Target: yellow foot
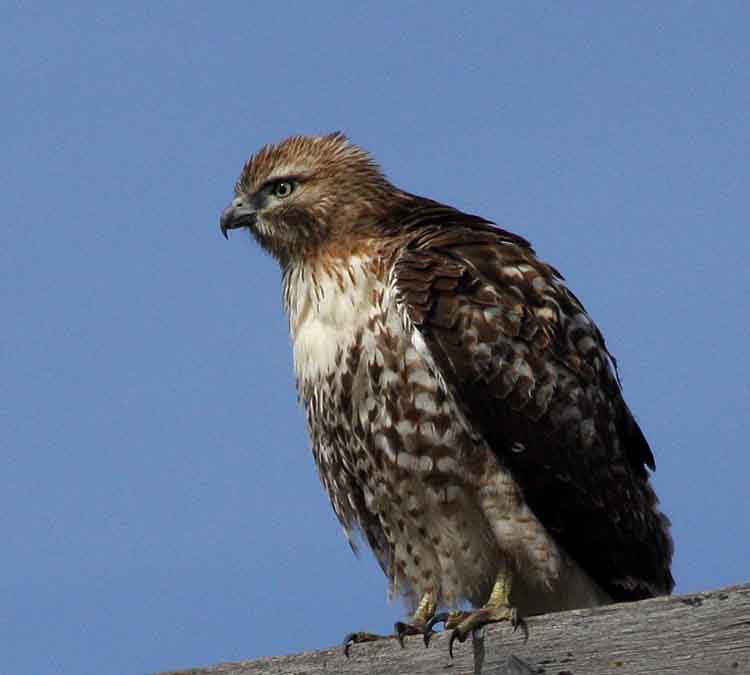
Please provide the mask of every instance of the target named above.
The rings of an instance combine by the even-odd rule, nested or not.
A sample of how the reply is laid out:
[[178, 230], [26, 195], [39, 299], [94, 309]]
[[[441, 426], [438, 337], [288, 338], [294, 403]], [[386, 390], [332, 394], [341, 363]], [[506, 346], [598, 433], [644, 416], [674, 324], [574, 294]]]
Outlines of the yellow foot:
[[[403, 649], [404, 645], [404, 638], [408, 635], [420, 635], [425, 633], [428, 620], [432, 617], [435, 611], [436, 605], [432, 590], [428, 590], [422, 597], [409, 623], [399, 622], [395, 623], [395, 635]], [[352, 644], [368, 642], [394, 637], [395, 636], [386, 636], [365, 632], [350, 633], [344, 638], [343, 645], [344, 654], [348, 659], [350, 652]]]
[[458, 611], [436, 614], [428, 623], [424, 632], [425, 645], [428, 646], [436, 624], [443, 623], [446, 630], [453, 628], [449, 643], [449, 652], [453, 659], [453, 645], [455, 641], [464, 642], [469, 634], [489, 624], [508, 620], [515, 630], [522, 627], [527, 638], [528, 636], [525, 624], [515, 608], [504, 606], [502, 607], [486, 607], [470, 612]]
[[342, 644], [344, 655], [348, 658], [350, 655], [351, 645], [356, 644], [369, 642], [396, 637], [401, 647], [405, 647], [404, 640], [406, 636], [417, 635], [424, 635], [426, 630], [426, 624], [414, 622], [415, 623], [397, 622], [394, 624], [395, 635], [382, 635], [366, 632], [353, 632], [346, 635]]
[[385, 636], [362, 631], [358, 632], [353, 632], [346, 635], [343, 641], [342, 646], [345, 657], [349, 658], [350, 654], [350, 649], [353, 644], [365, 643], [393, 637], [394, 636]]

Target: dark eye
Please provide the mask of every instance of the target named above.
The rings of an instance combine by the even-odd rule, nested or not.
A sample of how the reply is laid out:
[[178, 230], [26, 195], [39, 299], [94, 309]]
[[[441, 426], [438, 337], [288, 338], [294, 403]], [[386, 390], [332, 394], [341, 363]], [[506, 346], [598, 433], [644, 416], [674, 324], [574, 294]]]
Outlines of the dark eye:
[[273, 195], [277, 197], [282, 199], [288, 197], [293, 191], [295, 186], [293, 182], [289, 181], [280, 181], [275, 183], [272, 189]]

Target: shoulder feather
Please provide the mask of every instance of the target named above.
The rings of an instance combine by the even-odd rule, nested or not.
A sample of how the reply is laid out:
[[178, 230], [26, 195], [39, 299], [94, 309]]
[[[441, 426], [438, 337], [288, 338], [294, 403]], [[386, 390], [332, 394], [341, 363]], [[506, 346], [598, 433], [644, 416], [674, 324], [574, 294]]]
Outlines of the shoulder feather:
[[415, 199], [410, 212], [401, 217], [401, 231], [411, 233], [395, 262], [393, 271], [398, 302], [423, 338], [443, 376], [467, 415], [488, 441], [500, 461], [512, 471], [532, 509], [572, 557], [617, 600], [635, 599], [669, 592], [674, 584], [669, 569], [672, 551], [667, 518], [659, 512], [646, 467], [654, 468], [653, 456], [647, 442], [624, 401], [603, 337], [576, 297], [566, 287], [558, 271], [538, 259], [527, 241], [482, 219], [430, 201]]

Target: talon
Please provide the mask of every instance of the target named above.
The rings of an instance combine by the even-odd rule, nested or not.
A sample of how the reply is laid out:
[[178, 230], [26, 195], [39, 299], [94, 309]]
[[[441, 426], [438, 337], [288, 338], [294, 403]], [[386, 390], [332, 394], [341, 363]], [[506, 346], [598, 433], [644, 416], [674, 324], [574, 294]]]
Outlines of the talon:
[[344, 638], [342, 643], [342, 647], [343, 653], [346, 658], [349, 658], [351, 645], [354, 644], [355, 633], [348, 633]]
[[403, 649], [405, 648], [405, 644], [404, 640], [405, 634], [402, 629], [402, 625], [400, 621], [395, 624], [395, 631], [397, 639], [401, 648]]
[[405, 637], [411, 635], [424, 635], [426, 629], [423, 622], [415, 623], [396, 622], [394, 626], [395, 634], [401, 647], [405, 648]]
[[454, 658], [453, 649], [453, 644], [457, 638], [462, 644], [465, 640], [467, 635], [462, 634], [458, 628], [455, 628], [452, 632], [450, 637], [449, 644], [449, 654], [452, 660]]
[[401, 648], [405, 648], [405, 641], [404, 639], [407, 634], [407, 624], [400, 622], [396, 622], [394, 626], [395, 631], [396, 635]]
[[433, 627], [439, 623], [445, 623], [449, 620], [450, 616], [450, 612], [441, 612], [436, 614], [427, 622], [426, 627], [426, 631], [434, 632]]
[[427, 623], [424, 630], [423, 637], [426, 649], [428, 647], [432, 636], [435, 633], [434, 626], [440, 623], [446, 624], [450, 616], [448, 612], [442, 612], [434, 615]]
[[514, 634], [520, 627], [524, 635], [524, 642], [528, 641], [529, 636], [529, 632], [527, 624], [524, 620], [519, 614], [516, 608], [513, 608], [510, 622], [513, 627]]
[[384, 639], [389, 636], [384, 636], [361, 631], [357, 632], [348, 633], [345, 637], [342, 644], [344, 656], [349, 658], [351, 645], [359, 643], [369, 642]]

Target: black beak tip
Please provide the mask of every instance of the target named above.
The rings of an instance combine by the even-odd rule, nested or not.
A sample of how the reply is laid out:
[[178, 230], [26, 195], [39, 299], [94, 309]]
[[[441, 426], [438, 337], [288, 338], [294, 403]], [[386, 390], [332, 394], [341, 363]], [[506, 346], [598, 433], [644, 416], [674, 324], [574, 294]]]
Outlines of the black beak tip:
[[227, 240], [229, 237], [227, 232], [231, 229], [235, 229], [245, 227], [252, 227], [256, 221], [256, 212], [249, 207], [231, 205], [222, 212], [220, 219], [220, 231]]
[[231, 206], [224, 209], [220, 217], [220, 228], [221, 232], [225, 239], [228, 239], [228, 231], [231, 227], [231, 222], [234, 217], [234, 210]]

